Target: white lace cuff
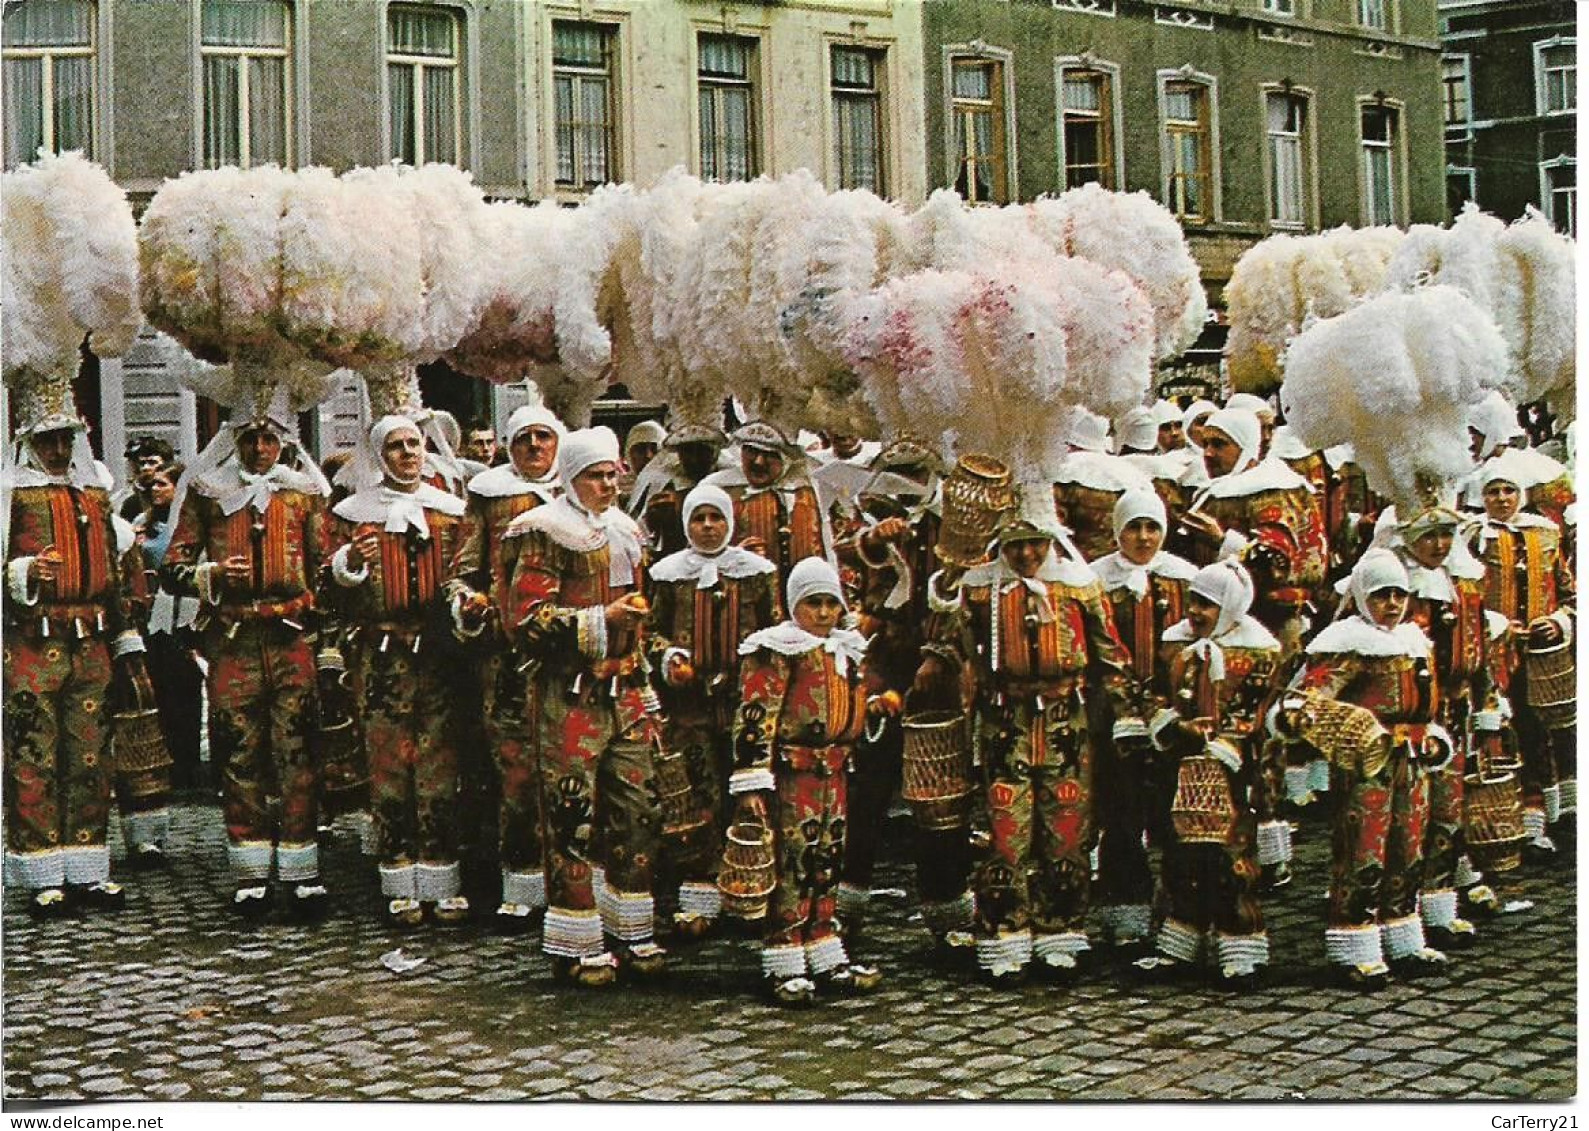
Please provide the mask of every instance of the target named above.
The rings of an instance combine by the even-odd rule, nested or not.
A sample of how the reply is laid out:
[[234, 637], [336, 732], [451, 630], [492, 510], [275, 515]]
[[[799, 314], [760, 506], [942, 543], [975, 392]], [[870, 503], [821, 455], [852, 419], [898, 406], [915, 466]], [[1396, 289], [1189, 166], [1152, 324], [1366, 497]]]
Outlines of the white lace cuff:
[[344, 545], [334, 554], [331, 561], [333, 579], [341, 586], [351, 588], [362, 584], [369, 578], [369, 567], [367, 562], [357, 571], [353, 571], [348, 564], [351, 546]]
[[37, 604], [39, 596], [38, 586], [30, 582], [29, 573], [34, 557], [30, 555], [15, 559], [7, 564], [7, 586], [10, 599], [19, 604], [30, 606]]

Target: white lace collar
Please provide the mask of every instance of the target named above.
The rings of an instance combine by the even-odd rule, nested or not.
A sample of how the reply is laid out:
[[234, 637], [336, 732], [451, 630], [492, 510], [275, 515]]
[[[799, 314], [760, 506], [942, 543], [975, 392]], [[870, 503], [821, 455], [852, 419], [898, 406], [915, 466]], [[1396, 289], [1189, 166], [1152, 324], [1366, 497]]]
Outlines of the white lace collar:
[[760, 649], [766, 649], [784, 656], [797, 657], [818, 649], [824, 650], [834, 657], [836, 667], [842, 673], [847, 673], [852, 663], [858, 665], [863, 659], [869, 640], [853, 629], [836, 628], [826, 637], [820, 637], [807, 631], [790, 619], [751, 634], [739, 647], [740, 655], [750, 655]]
[[1393, 630], [1387, 630], [1354, 614], [1329, 624], [1305, 649], [1308, 655], [1349, 654], [1377, 657], [1402, 656], [1425, 658], [1430, 654], [1430, 644], [1422, 628], [1413, 622], [1405, 621]]

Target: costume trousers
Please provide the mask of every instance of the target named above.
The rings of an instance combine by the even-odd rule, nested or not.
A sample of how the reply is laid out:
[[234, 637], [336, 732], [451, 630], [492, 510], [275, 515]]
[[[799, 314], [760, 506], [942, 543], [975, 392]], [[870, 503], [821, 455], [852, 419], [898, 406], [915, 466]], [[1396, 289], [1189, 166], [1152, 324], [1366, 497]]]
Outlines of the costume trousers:
[[[655, 771], [656, 730], [654, 718], [645, 714], [638, 689], [623, 688], [615, 701], [595, 692], [571, 700], [567, 685], [552, 680], [541, 687], [541, 788], [545, 803], [543, 818], [548, 914], [543, 943], [547, 953], [567, 958], [602, 953], [604, 932], [624, 942], [649, 941], [653, 932], [653, 874], [660, 841], [660, 816]], [[600, 864], [605, 881], [598, 892], [593, 870]]]
[[1332, 874], [1327, 922], [1333, 927], [1358, 927], [1412, 915], [1417, 911], [1416, 896], [1422, 884], [1422, 854], [1429, 815], [1429, 778], [1403, 745], [1396, 747], [1383, 769], [1370, 777], [1339, 767], [1332, 768], [1331, 789], [1339, 799], [1332, 831]]
[[849, 781], [844, 768], [850, 750], [843, 746], [822, 747], [783, 747], [776, 771], [776, 812], [769, 814], [776, 831], [776, 885], [769, 904], [766, 947], [810, 946], [837, 935], [834, 921], [837, 885], [846, 850]]
[[311, 754], [308, 735], [314, 719], [315, 668], [312, 648], [303, 633], [269, 620], [239, 622], [233, 631], [212, 633], [209, 640], [209, 700], [211, 745], [222, 770], [223, 807], [229, 839], [235, 850], [253, 846], [262, 850], [267, 875], [271, 845], [309, 855], [316, 842], [317, 769]]
[[1146, 739], [1102, 743], [1096, 773], [1096, 810], [1099, 829], [1098, 877], [1094, 900], [1101, 905], [1146, 905], [1152, 901], [1153, 880], [1143, 836], [1153, 822], [1151, 814], [1155, 792], [1151, 777], [1153, 754]]
[[1466, 851], [1463, 833], [1464, 781], [1467, 764], [1467, 751], [1463, 743], [1459, 741], [1451, 761], [1444, 769], [1428, 773], [1429, 806], [1422, 870], [1422, 888], [1442, 890], [1453, 887], [1458, 857]]
[[109, 877], [109, 858], [106, 846], [111, 788], [111, 774], [107, 696], [113, 669], [104, 640], [43, 638], [8, 629], [4, 649], [4, 751], [7, 816], [7, 877], [28, 889], [59, 886], [63, 882], [94, 883]]
[[494, 752], [498, 797], [496, 814], [500, 865], [503, 871], [520, 873], [540, 870], [543, 858], [541, 819], [542, 801], [536, 727], [538, 710], [533, 683], [519, 668], [521, 662], [515, 652], [497, 652], [487, 659], [483, 667], [485, 736], [489, 751]]
[[369, 763], [371, 804], [378, 856], [384, 868], [411, 864], [452, 865], [458, 861], [457, 802], [457, 760], [448, 729], [449, 692], [432, 657], [417, 655], [394, 635], [385, 651], [371, 642], [360, 647], [355, 665], [355, 696], [363, 721]]
[[989, 781], [986, 793], [992, 843], [976, 877], [976, 934], [989, 937], [1029, 929], [1039, 934], [1084, 933], [1090, 893], [1090, 851], [1093, 841], [1092, 806], [1092, 760], [1081, 712], [1064, 701], [1039, 710], [1026, 702], [1008, 709], [984, 709], [977, 720]]

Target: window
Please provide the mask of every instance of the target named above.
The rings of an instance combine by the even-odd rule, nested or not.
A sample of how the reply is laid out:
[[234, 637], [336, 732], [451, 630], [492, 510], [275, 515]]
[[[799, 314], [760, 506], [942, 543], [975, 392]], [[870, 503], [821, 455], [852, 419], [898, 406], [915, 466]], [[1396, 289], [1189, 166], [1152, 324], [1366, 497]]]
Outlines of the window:
[[1096, 182], [1106, 188], [1116, 189], [1115, 158], [1113, 75], [1103, 70], [1066, 68], [1061, 75], [1062, 153], [1065, 189]]
[[1166, 204], [1181, 218], [1195, 221], [1213, 219], [1211, 164], [1212, 160], [1209, 87], [1202, 82], [1171, 80], [1164, 83], [1162, 89], [1163, 124], [1166, 155]]
[[1357, 10], [1358, 22], [1363, 28], [1382, 31], [1389, 30], [1389, 16], [1388, 7], [1391, 0], [1357, 0]]
[[268, 163], [287, 164], [289, 151], [290, 11], [286, 3], [275, 0], [202, 0], [201, 47], [203, 98], [203, 153], [206, 168], [228, 165], [248, 166]]
[[966, 201], [972, 203], [1007, 203], [1010, 199], [1007, 166], [1003, 61], [980, 58], [957, 58], [952, 61], [952, 89], [953, 151], [957, 162], [955, 187]]
[[3, 5], [3, 84], [4, 166], [9, 169], [34, 160], [41, 148], [52, 154], [76, 149], [94, 156], [94, 5], [87, 0], [23, 0]]
[[556, 156], [556, 182], [559, 187], [582, 192], [619, 179], [615, 148], [613, 29], [606, 25], [565, 21], [553, 21], [553, 71]]
[[388, 9], [387, 38], [389, 157], [414, 165], [436, 162], [459, 164], [462, 145], [460, 39], [458, 19], [452, 12], [440, 8], [394, 5]]
[[1361, 111], [1361, 133], [1363, 156], [1364, 223], [1368, 225], [1384, 225], [1397, 223], [1398, 199], [1396, 171], [1398, 139], [1398, 112], [1395, 108], [1378, 105], [1364, 105]]
[[700, 137], [700, 170], [702, 179], [720, 181], [751, 180], [759, 171], [756, 150], [754, 69], [756, 41], [741, 37], [702, 34], [698, 42], [698, 90]]
[[1305, 227], [1308, 219], [1307, 133], [1309, 102], [1304, 95], [1277, 92], [1266, 94], [1266, 130], [1269, 165], [1269, 216], [1272, 226]]
[[1541, 114], [1571, 114], [1576, 108], [1576, 55], [1575, 40], [1557, 40], [1534, 44], [1537, 110]]
[[1263, 0], [1263, 7], [1265, 11], [1278, 15], [1292, 16], [1296, 14], [1296, 0]]
[[1546, 214], [1558, 230], [1576, 238], [1576, 178], [1575, 157], [1559, 157], [1543, 163], [1540, 168], [1542, 198]]
[[1441, 58], [1443, 118], [1448, 136], [1466, 137], [1471, 119], [1470, 57], [1466, 55], [1446, 55]]
[[833, 122], [837, 184], [839, 189], [868, 189], [881, 196], [885, 194], [882, 129], [882, 102], [879, 78], [884, 66], [885, 55], [881, 50], [836, 46], [831, 51]]

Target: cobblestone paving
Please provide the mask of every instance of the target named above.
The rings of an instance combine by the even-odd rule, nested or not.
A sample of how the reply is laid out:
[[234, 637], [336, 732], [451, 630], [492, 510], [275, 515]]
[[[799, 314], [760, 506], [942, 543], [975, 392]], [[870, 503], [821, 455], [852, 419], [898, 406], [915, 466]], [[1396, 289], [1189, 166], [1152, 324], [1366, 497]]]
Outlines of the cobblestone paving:
[[[368, 1100], [703, 1099], [707, 1100], [926, 1099], [1569, 1099], [1576, 1089], [1574, 862], [1514, 872], [1502, 894], [1536, 906], [1485, 925], [1479, 947], [1454, 957], [1453, 974], [1361, 996], [1326, 987], [1320, 974], [1325, 866], [1322, 827], [1305, 825], [1296, 883], [1266, 904], [1275, 962], [1266, 987], [1238, 999], [1198, 987], [1137, 987], [1107, 962], [1076, 989], [989, 990], [937, 962], [903, 899], [883, 903], [859, 955], [883, 963], [890, 977], [881, 994], [792, 1014], [761, 1004], [753, 943], [721, 938], [676, 955], [670, 980], [659, 986], [591, 994], [554, 986], [535, 938], [502, 938], [479, 927], [399, 933], [379, 923], [373, 867], [345, 834], [329, 841], [326, 875], [345, 902], [316, 929], [274, 921], [248, 929], [228, 916], [223, 831], [217, 809], [193, 804], [176, 810], [171, 865], [164, 873], [126, 874], [129, 902], [122, 914], [35, 925], [12, 894], [4, 911], [4, 1098], [12, 1100]], [[379, 957], [399, 945], [426, 962], [400, 976], [383, 967]], [[908, 886], [905, 869], [885, 867], [880, 885]]]

